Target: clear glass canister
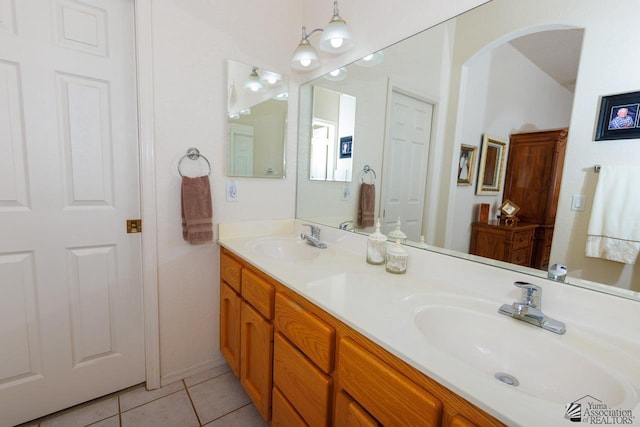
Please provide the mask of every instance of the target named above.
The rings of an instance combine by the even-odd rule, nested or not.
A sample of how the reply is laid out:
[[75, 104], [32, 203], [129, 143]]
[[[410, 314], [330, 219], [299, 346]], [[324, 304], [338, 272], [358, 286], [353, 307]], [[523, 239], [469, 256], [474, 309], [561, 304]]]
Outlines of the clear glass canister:
[[366, 259], [368, 263], [376, 265], [384, 264], [385, 260], [386, 247], [387, 237], [380, 232], [380, 222], [378, 219], [376, 226], [376, 231], [368, 236], [367, 245], [367, 255]]
[[397, 274], [401, 274], [405, 273], [407, 269], [408, 259], [408, 254], [406, 250], [400, 245], [400, 241], [396, 239], [396, 243], [386, 251], [386, 262], [385, 267], [388, 272]]

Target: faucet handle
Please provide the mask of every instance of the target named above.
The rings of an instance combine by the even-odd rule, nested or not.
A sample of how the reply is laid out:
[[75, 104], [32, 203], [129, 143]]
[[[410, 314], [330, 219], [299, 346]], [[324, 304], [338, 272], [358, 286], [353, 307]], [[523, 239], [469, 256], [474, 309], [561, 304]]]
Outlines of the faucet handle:
[[513, 283], [517, 287], [522, 289], [521, 303], [526, 304], [530, 306], [539, 308], [541, 301], [542, 288], [536, 285], [526, 282], [521, 281], [517, 281]]
[[320, 239], [319, 238], [321, 229], [317, 226], [312, 224], [308, 224], [306, 223], [301, 225], [310, 227], [310, 230], [312, 237]]

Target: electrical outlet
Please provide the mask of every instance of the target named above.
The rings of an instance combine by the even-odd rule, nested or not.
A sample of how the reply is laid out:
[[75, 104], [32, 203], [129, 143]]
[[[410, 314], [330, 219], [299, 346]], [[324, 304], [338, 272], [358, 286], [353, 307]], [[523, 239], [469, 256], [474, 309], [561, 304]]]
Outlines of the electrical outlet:
[[234, 181], [227, 181], [226, 184], [226, 200], [229, 202], [238, 202], [239, 200], [239, 193], [237, 183]]

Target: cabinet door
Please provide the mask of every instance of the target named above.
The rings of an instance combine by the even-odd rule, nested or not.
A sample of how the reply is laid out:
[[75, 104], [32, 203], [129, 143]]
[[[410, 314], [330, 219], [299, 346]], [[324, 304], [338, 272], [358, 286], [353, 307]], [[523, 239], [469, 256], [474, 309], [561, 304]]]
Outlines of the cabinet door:
[[241, 311], [241, 342], [240, 375], [241, 383], [264, 419], [268, 421], [271, 417], [271, 398], [273, 354], [273, 327], [270, 322], [265, 319], [247, 302], [243, 301]]
[[232, 370], [238, 378], [240, 374], [240, 328], [241, 306], [241, 297], [225, 282], [221, 280], [220, 289], [220, 350], [228, 362]]
[[[338, 375], [339, 387], [344, 390], [381, 424], [387, 426], [439, 426], [442, 418], [442, 403], [438, 399], [350, 339], [346, 338], [340, 341], [338, 352]], [[342, 425], [344, 421], [336, 419], [336, 425]]]

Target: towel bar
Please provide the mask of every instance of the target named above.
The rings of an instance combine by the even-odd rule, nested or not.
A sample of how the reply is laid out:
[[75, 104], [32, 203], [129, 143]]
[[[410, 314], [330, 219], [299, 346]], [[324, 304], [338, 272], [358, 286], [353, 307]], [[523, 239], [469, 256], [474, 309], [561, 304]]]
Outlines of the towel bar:
[[211, 175], [211, 165], [209, 161], [205, 156], [201, 154], [197, 148], [192, 147], [187, 150], [187, 154], [183, 155], [179, 161], [177, 166], [178, 172], [181, 177], [184, 176], [181, 171], [180, 167], [184, 159], [188, 158], [192, 160], [196, 160], [202, 158], [206, 162], [208, 167], [208, 171], [207, 175]]

